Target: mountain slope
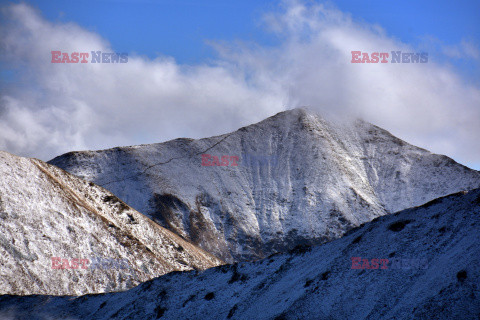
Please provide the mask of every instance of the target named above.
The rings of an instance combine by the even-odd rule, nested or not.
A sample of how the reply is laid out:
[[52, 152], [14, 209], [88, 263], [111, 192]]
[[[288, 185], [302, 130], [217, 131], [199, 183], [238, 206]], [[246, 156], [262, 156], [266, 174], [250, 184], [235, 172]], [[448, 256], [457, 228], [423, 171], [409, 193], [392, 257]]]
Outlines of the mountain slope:
[[[275, 252], [288, 250], [299, 244], [319, 244], [339, 237], [349, 229], [382, 215], [422, 204], [438, 197], [480, 186], [480, 173], [465, 167], [444, 156], [434, 154], [406, 143], [374, 125], [362, 121], [342, 125], [329, 122], [316, 114], [301, 108], [280, 113], [259, 123], [242, 128], [230, 134], [198, 140], [180, 139], [157, 144], [118, 148], [100, 151], [72, 152], [56, 158], [49, 162], [80, 177], [103, 186], [130, 205], [159, 223], [226, 261], [241, 261], [261, 258]], [[202, 166], [202, 154], [217, 156], [221, 165], [222, 156], [228, 157], [228, 166]], [[238, 157], [238, 166], [232, 165], [232, 157]], [[209, 164], [215, 163], [212, 157], [203, 162]]]
[[[92, 295], [77, 298], [37, 296], [28, 297], [6, 296], [0, 297], [0, 315], [5, 317], [47, 319], [58, 317], [81, 319], [311, 319], [476, 319], [480, 313], [480, 195], [480, 188], [466, 193], [459, 193], [439, 199], [420, 207], [381, 217], [353, 230], [341, 238], [317, 247], [298, 248], [287, 254], [279, 254], [260, 261], [221, 266], [201, 272], [195, 271], [169, 274], [147, 282], [126, 292]], [[352, 259], [356, 257], [367, 259], [389, 259], [373, 269], [353, 269]]]
[[78, 178], [56, 167], [35, 159], [22, 158], [0, 151], [0, 294], [52, 294], [56, 295], [92, 293], [127, 289], [156, 276], [177, 270], [203, 269], [218, 265], [221, 261], [160, 226], [128, 206], [103, 188]]

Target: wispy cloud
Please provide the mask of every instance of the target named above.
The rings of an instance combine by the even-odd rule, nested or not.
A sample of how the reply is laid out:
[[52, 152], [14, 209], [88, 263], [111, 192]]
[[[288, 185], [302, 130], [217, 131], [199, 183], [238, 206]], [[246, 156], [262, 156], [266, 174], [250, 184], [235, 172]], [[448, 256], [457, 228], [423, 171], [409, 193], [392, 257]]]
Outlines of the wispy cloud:
[[[480, 160], [480, 89], [462, 79], [450, 69], [431, 60], [425, 64], [352, 64], [350, 51], [357, 50], [368, 52], [389, 52], [395, 49], [413, 53], [418, 50], [391, 37], [379, 26], [362, 23], [335, 9], [320, 5], [307, 5], [295, 1], [283, 2], [279, 10], [265, 15], [265, 28], [279, 37], [281, 43], [275, 47], [234, 43], [213, 44], [219, 53], [218, 59], [208, 64], [182, 65], [167, 57], [150, 60], [144, 57], [130, 56], [126, 64], [52, 64], [50, 51], [79, 52], [97, 50], [113, 52], [122, 48], [111, 48], [107, 40], [74, 24], [51, 23], [26, 4], [12, 5], [3, 9], [4, 21], [0, 36], [3, 62], [20, 73], [21, 82], [7, 83], [2, 91], [0, 110], [0, 148], [19, 154], [49, 159], [55, 155], [75, 149], [94, 149], [122, 145], [158, 142], [178, 137], [201, 137], [228, 132], [271, 115], [286, 108], [308, 105], [326, 114], [358, 116], [383, 127], [408, 141], [468, 163]], [[475, 47], [465, 43], [461, 50], [473, 57], [479, 57]]]
[[447, 56], [452, 58], [461, 59], [480, 59], [480, 50], [476, 44], [470, 41], [463, 39], [459, 44], [455, 45], [447, 45], [443, 46], [443, 53]]

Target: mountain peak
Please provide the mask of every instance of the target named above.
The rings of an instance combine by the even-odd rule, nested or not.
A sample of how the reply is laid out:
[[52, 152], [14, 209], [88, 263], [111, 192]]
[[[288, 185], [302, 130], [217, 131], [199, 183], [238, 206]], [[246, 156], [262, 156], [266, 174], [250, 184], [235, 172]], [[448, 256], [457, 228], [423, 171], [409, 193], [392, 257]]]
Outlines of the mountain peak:
[[398, 139], [387, 131], [361, 120], [341, 123], [328, 120], [305, 107], [281, 112], [260, 122], [223, 135], [196, 140], [182, 139], [157, 144], [65, 155], [55, 158], [50, 162], [80, 177], [106, 187], [132, 207], [144, 213], [163, 226], [179, 234], [226, 261], [236, 261], [257, 259], [279, 251], [289, 250], [298, 244], [316, 244], [338, 238], [349, 229], [383, 215], [419, 205], [445, 195], [480, 186], [480, 173], [465, 167], [444, 156], [436, 155]]

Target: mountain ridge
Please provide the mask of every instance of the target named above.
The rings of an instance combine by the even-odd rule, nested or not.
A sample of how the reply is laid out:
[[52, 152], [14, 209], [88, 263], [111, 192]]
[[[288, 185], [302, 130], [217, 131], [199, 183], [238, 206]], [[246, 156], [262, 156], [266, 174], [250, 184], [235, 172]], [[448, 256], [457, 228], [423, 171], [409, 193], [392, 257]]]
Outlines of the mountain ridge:
[[[0, 296], [0, 315], [15, 317], [26, 317], [34, 315], [40, 320], [60, 315], [80, 319], [153, 319], [157, 318], [174, 319], [331, 319], [355, 317], [361, 319], [476, 319], [480, 313], [480, 299], [478, 279], [480, 275], [480, 189], [445, 196], [427, 205], [379, 217], [350, 231], [343, 237], [316, 247], [299, 247], [287, 253], [280, 253], [258, 261], [219, 266], [203, 271], [174, 272], [151, 280], [125, 292], [90, 295], [76, 298], [39, 296]], [[375, 266], [374, 259], [386, 259], [387, 263]], [[365, 259], [373, 262], [370, 267], [365, 267]], [[356, 265], [355, 258], [361, 258], [363, 263]]]
[[21, 158], [5, 152], [0, 152], [0, 261], [1, 267], [0, 287], [1, 293], [33, 294], [44, 293], [60, 295], [94, 293], [127, 289], [151, 278], [171, 271], [195, 268], [203, 269], [223, 263], [221, 260], [193, 245], [134, 210], [105, 189], [91, 182], [83, 181], [61, 169], [37, 159]]
[[[319, 115], [304, 109], [295, 109], [279, 113], [258, 123], [241, 128], [231, 133], [197, 140], [183, 138], [156, 144], [71, 153], [52, 159], [49, 163], [56, 165], [80, 177], [106, 187], [121, 199], [163, 226], [228, 262], [259, 259], [275, 252], [288, 250], [299, 244], [319, 244], [339, 237], [349, 229], [376, 217], [425, 203], [435, 198], [463, 190], [469, 190], [480, 186], [480, 173], [457, 163], [446, 156], [436, 155], [407, 143], [381, 128], [360, 120], [346, 124], [327, 121]], [[203, 166], [201, 156], [206, 153], [219, 159], [223, 156], [239, 158], [238, 166]]]

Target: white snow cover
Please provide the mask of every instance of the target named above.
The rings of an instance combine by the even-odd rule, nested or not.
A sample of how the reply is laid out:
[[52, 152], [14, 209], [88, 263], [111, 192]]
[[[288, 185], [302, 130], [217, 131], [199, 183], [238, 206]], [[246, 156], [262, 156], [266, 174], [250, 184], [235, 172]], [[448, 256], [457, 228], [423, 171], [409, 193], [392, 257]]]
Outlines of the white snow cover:
[[[378, 218], [351, 231], [343, 237], [317, 247], [301, 247], [289, 253], [275, 255], [260, 261], [220, 266], [203, 271], [175, 272], [144, 283], [126, 292], [93, 295], [73, 298], [40, 296], [27, 297], [9, 296], [0, 297], [0, 314], [3, 319], [160, 319], [410, 319], [478, 319], [480, 310], [480, 190], [476, 189], [441, 198], [425, 205]], [[389, 259], [386, 269], [352, 269], [351, 257]], [[420, 266], [407, 265], [402, 261], [402, 269], [393, 269], [392, 259], [424, 259], [429, 264]]]
[[[35, 159], [18, 157], [5, 152], [0, 152], [0, 294], [32, 294], [75, 295], [125, 290], [160, 275], [177, 270], [204, 269], [223, 263], [208, 253], [182, 239], [131, 208], [103, 188], [78, 178], [56, 167]], [[71, 259], [89, 259], [90, 264], [84, 265], [91, 268], [94, 258], [119, 262], [119, 266], [103, 264], [98, 269], [52, 269], [52, 257], [68, 259], [71, 266]]]
[[[317, 244], [341, 237], [347, 230], [380, 216], [425, 203], [433, 199], [463, 190], [469, 190], [480, 186], [480, 173], [459, 164], [445, 156], [433, 154], [423, 149], [411, 145], [393, 136], [385, 130], [360, 120], [350, 124], [337, 124], [305, 109], [295, 109], [280, 113], [259, 123], [242, 128], [233, 133], [198, 140], [180, 139], [157, 144], [117, 148], [99, 151], [72, 152], [56, 158], [49, 162], [85, 179], [102, 185], [128, 204], [157, 222], [228, 262], [258, 259], [275, 252], [288, 250], [301, 243]], [[201, 154], [239, 157], [238, 166], [202, 166]]]

